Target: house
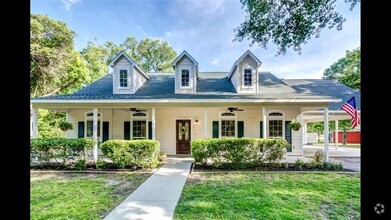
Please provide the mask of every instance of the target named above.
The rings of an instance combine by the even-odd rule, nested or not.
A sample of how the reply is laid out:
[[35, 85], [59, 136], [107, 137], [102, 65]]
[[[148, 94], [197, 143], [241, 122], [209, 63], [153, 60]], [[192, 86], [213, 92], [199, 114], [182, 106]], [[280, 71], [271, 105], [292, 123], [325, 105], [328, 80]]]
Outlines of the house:
[[[113, 72], [72, 94], [35, 98], [31, 100], [33, 109], [32, 136], [38, 137], [37, 110], [40, 108], [66, 112], [67, 120], [73, 124], [74, 129], [67, 131], [66, 136], [70, 138], [90, 137], [101, 142], [112, 139], [154, 139], [160, 142], [161, 150], [169, 155], [191, 154], [190, 141], [201, 138], [245, 137], [286, 139], [292, 145], [288, 150], [288, 155], [302, 155], [305, 135], [305, 126], [298, 131], [289, 130], [287, 124], [295, 118], [305, 124], [308, 121], [322, 120], [329, 111], [336, 111], [339, 118], [350, 118], [347, 114], [338, 110], [339, 106], [353, 95], [359, 96], [359, 92], [332, 80], [313, 79], [309, 80], [297, 79], [280, 79], [271, 73], [263, 70], [261, 60], [248, 50], [235, 61], [228, 72], [199, 72], [199, 62], [184, 50], [173, 62], [174, 73], [146, 73], [125, 52], [120, 52], [109, 65], [113, 68]], [[98, 158], [98, 145], [93, 150], [94, 159]]]

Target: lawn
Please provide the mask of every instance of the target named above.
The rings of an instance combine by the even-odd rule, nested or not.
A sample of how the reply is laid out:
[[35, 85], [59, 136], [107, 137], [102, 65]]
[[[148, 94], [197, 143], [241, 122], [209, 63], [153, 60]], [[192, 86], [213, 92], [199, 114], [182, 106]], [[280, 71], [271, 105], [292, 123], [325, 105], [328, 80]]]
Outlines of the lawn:
[[189, 177], [175, 211], [174, 219], [291, 219], [360, 219], [360, 174], [341, 174], [325, 172], [312, 173], [304, 172], [243, 172], [239, 173], [192, 173]]
[[79, 174], [75, 173], [49, 174], [43, 174], [31, 173], [30, 193], [31, 197], [30, 202], [31, 205], [30, 210], [31, 219], [54, 219], [58, 220], [65, 219], [101, 219], [105, 216], [151, 175], [148, 173], [143, 173], [103, 174]]

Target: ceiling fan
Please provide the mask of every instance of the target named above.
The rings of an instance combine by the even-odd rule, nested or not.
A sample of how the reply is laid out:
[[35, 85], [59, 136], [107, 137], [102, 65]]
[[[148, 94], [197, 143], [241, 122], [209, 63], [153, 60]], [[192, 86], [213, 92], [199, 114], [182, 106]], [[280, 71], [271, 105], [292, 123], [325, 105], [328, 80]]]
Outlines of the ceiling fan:
[[228, 109], [230, 112], [237, 111], [243, 111], [243, 109], [240, 109], [236, 107], [228, 107]]
[[123, 109], [121, 110], [136, 112], [138, 113], [146, 111], [147, 110], [142, 109], [131, 108], [127, 109]]

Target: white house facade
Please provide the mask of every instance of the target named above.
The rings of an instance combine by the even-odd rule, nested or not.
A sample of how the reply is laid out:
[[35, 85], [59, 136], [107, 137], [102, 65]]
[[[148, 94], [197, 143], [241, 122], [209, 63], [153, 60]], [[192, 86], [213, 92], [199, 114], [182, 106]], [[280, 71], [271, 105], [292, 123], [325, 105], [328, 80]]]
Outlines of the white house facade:
[[[247, 51], [234, 63], [229, 72], [199, 72], [199, 64], [188, 52], [184, 51], [173, 62], [174, 73], [145, 73], [125, 52], [120, 52], [110, 64], [114, 71], [73, 94], [35, 98], [31, 100], [33, 109], [32, 136], [38, 137], [37, 109], [49, 109], [66, 112], [67, 119], [75, 128], [66, 132], [67, 138], [89, 137], [101, 142], [113, 139], [154, 139], [160, 141], [161, 151], [170, 155], [191, 154], [190, 141], [202, 138], [246, 137], [286, 139], [291, 145], [287, 155], [302, 155], [306, 126], [298, 131], [289, 130], [286, 124], [295, 119], [304, 123], [314, 120], [313, 115], [324, 116], [329, 110], [338, 111], [339, 106], [352, 96], [359, 96], [359, 92], [331, 80], [306, 80], [298, 79], [286, 80], [278, 78], [270, 72], [262, 71], [262, 63], [251, 51]], [[94, 149], [94, 159], [98, 159], [98, 144]], [[344, 118], [348, 118], [345, 113]]]

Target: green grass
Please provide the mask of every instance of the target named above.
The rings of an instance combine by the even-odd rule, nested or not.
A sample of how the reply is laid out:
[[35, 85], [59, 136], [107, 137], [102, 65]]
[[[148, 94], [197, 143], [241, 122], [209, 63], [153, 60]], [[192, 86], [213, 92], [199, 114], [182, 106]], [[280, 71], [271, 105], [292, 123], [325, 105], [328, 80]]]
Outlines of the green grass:
[[175, 211], [174, 219], [286, 219], [360, 219], [360, 174], [314, 173], [286, 172], [244, 172], [240, 173], [205, 173], [201, 174], [191, 173]]
[[53, 174], [41, 174], [31, 173], [30, 193], [31, 197], [30, 202], [30, 211], [31, 219], [54, 219], [58, 220], [67, 219], [101, 219], [109, 213], [114, 208], [123, 201], [123, 200], [152, 174], [142, 174], [138, 173], [128, 174]]

